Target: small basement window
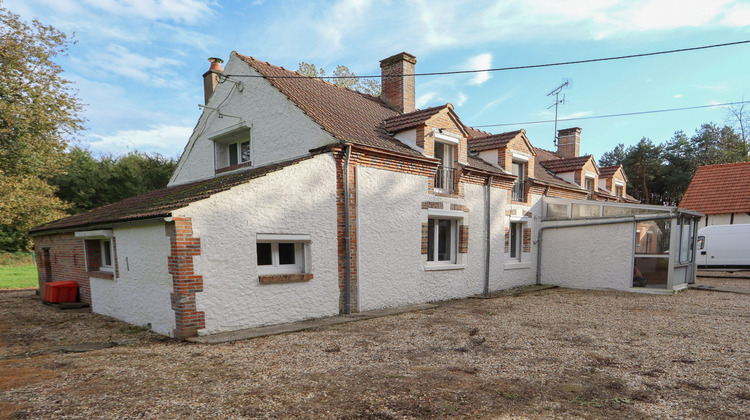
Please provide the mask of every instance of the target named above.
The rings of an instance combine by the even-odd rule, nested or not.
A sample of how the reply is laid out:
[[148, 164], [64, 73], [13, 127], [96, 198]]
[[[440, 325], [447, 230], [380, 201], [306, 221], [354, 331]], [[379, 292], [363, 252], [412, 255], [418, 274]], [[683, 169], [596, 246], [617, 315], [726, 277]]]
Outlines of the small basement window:
[[310, 239], [305, 235], [265, 235], [258, 235], [256, 244], [257, 264], [258, 273], [262, 275], [265, 274], [291, 274], [308, 272], [308, 259]]

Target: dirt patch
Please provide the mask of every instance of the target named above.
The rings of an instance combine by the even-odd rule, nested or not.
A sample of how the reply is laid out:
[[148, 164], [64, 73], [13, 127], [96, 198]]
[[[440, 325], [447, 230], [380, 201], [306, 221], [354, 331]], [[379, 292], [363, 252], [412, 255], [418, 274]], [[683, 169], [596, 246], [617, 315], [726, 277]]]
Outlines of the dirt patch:
[[[655, 417], [700, 418], [742, 418], [749, 408], [750, 331], [747, 327], [750, 299], [742, 295], [710, 293], [691, 290], [672, 296], [557, 289], [523, 295], [442, 303], [440, 308], [239, 342], [210, 345], [186, 343], [167, 339], [96, 314], [68, 314], [48, 310], [29, 292], [0, 295], [0, 349], [17, 357], [0, 362], [0, 378], [21, 378], [0, 383], [0, 418], [267, 418], [417, 419], [522, 417], [527, 418], [634, 418]], [[42, 356], [24, 357], [55, 347], [114, 341], [119, 345], [83, 353], [52, 352]]]

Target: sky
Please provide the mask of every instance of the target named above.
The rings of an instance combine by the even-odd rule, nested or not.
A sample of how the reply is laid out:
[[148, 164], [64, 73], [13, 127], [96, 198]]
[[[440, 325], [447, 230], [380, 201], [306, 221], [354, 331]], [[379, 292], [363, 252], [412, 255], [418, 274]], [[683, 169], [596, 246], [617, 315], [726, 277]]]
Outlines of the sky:
[[[417, 57], [416, 73], [511, 67], [628, 55], [750, 40], [750, 0], [512, 0], [490, 1], [430, 0], [244, 1], [204, 0], [5, 0], [1, 5], [28, 21], [35, 18], [75, 37], [67, 55], [57, 59], [85, 105], [86, 129], [80, 135], [80, 143], [96, 154], [122, 154], [135, 150], [179, 157], [199, 117], [203, 96], [202, 74], [209, 68], [208, 56], [227, 59], [233, 50], [295, 71], [300, 62], [312, 63], [331, 72], [340, 63], [358, 75], [379, 75], [379, 60], [406, 50]], [[416, 77], [417, 108], [452, 103], [463, 123], [470, 126], [505, 125], [481, 128], [492, 133], [524, 129], [534, 146], [554, 151], [554, 123], [528, 124], [555, 118], [554, 98], [546, 95], [567, 80], [570, 84], [561, 90], [560, 119], [720, 104], [750, 99], [750, 43], [733, 46], [623, 60], [498, 72]], [[559, 128], [581, 127], [581, 154], [592, 154], [597, 158], [620, 143], [631, 146], [645, 136], [658, 144], [670, 139], [678, 129], [691, 136], [705, 122], [728, 123], [727, 108], [711, 107], [694, 110], [557, 122]]]

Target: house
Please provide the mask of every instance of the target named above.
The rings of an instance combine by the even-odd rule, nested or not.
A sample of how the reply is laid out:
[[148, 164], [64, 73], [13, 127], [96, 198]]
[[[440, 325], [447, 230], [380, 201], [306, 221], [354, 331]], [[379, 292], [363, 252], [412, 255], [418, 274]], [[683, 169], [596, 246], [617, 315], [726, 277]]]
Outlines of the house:
[[737, 163], [702, 166], [698, 168], [691, 182], [680, 203], [680, 207], [700, 212], [705, 215], [700, 222], [700, 227], [712, 225], [741, 224], [750, 224], [750, 162]]
[[[677, 209], [636, 206], [626, 194], [622, 167], [604, 175], [591, 156], [578, 156], [580, 129], [572, 129], [570, 142], [561, 140], [557, 153], [534, 148], [523, 130], [495, 135], [465, 126], [451, 104], [415, 110], [415, 56], [403, 52], [381, 61], [383, 97], [378, 98], [339, 87], [233, 52], [224, 70], [214, 58], [204, 77], [205, 108], [166, 188], [33, 228], [41, 294], [49, 281], [76, 280], [81, 301], [90, 303], [93, 311], [139, 325], [150, 325], [155, 332], [184, 337], [473, 295], [540, 282], [544, 271], [544, 282], [571, 286], [632, 290], [635, 224], [658, 219], [662, 230], [688, 217]], [[589, 284], [576, 271], [581, 260], [566, 256], [567, 251], [603, 256], [587, 266], [598, 282]], [[674, 283], [671, 264], [664, 290], [670, 292], [690, 279], [688, 271]], [[563, 258], [552, 270], [537, 256], [544, 248], [550, 257]], [[570, 241], [571, 232], [584, 240]]]

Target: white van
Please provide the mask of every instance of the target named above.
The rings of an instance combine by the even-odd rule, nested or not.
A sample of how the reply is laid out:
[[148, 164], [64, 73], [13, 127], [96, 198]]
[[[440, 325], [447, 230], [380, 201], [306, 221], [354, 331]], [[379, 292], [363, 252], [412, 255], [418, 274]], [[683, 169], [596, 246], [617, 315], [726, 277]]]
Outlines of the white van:
[[719, 225], [709, 226], [699, 229], [697, 241], [697, 251], [696, 255], [698, 268], [737, 269], [750, 269], [750, 224], [734, 224], [732, 225]]

